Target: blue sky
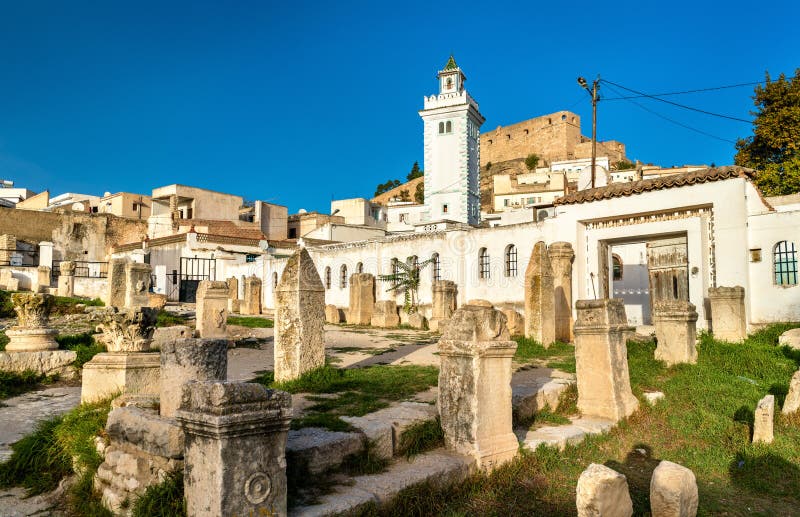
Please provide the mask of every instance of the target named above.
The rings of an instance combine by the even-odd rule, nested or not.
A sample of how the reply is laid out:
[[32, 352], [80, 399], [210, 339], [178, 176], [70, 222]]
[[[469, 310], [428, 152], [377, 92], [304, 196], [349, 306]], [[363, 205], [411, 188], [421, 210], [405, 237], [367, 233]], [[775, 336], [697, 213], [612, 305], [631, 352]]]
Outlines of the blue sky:
[[[576, 76], [601, 77], [646, 93], [671, 92], [764, 80], [764, 72], [793, 74], [800, 63], [796, 26], [800, 4], [787, 1], [761, 4], [726, 2], [723, 9], [702, 1], [661, 3], [425, 2], [14, 2], [0, 2], [0, 177], [37, 191], [48, 188], [53, 195], [67, 191], [98, 194], [120, 191], [144, 193], [164, 184], [183, 183], [288, 205], [291, 212], [301, 209], [328, 211], [331, 198], [370, 197], [377, 183], [405, 176], [415, 160], [422, 162], [422, 124], [418, 114], [424, 95], [436, 92], [435, 75], [453, 51], [487, 120], [483, 131], [566, 108], [581, 114], [584, 134], [591, 135], [589, 98], [576, 83]], [[624, 100], [600, 101], [598, 138], [624, 141], [630, 158], [666, 165], [733, 162], [734, 144], [701, 135], [670, 123]], [[646, 99], [637, 101], [648, 109], [726, 140], [751, 134], [751, 125], [690, 112]], [[750, 120], [752, 86], [668, 98], [707, 110]]]

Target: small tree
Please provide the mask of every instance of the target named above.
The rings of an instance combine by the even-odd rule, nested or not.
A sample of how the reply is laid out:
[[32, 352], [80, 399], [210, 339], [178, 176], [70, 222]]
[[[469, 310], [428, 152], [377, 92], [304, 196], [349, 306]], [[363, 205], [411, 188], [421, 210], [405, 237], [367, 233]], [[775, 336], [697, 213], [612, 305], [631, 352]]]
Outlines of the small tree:
[[407, 176], [407, 180], [410, 181], [416, 178], [423, 176], [423, 171], [420, 170], [419, 165], [417, 161], [415, 161], [410, 172]]
[[424, 183], [425, 182], [421, 181], [417, 184], [414, 197], [415, 202], [419, 204], [424, 204]]
[[528, 155], [528, 156], [525, 160], [525, 164], [529, 171], [530, 170], [534, 170], [538, 165], [540, 158], [537, 154], [533, 153]]
[[631, 170], [636, 168], [635, 164], [627, 160], [623, 159], [618, 161], [614, 164], [616, 170], [620, 171], [627, 170]]
[[420, 274], [422, 270], [434, 261], [434, 257], [420, 263], [407, 263], [399, 261], [395, 262], [397, 269], [396, 273], [388, 275], [379, 275], [378, 280], [386, 282], [391, 282], [392, 284], [387, 290], [387, 292], [402, 292], [404, 295], [404, 301], [403, 310], [409, 314], [416, 313], [418, 309], [418, 291], [420, 284]]
[[400, 196], [399, 194], [400, 201], [411, 201], [411, 198], [408, 190], [404, 189], [400, 191]]

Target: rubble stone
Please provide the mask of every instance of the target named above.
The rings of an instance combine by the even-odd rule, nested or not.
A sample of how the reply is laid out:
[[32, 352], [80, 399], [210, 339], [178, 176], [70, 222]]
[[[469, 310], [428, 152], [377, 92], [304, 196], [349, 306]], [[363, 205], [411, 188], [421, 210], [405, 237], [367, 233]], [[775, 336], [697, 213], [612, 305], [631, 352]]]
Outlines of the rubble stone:
[[775, 400], [774, 395], [769, 394], [759, 401], [754, 414], [753, 443], [770, 443], [774, 440], [773, 429], [773, 425]]
[[792, 377], [790, 382], [789, 389], [782, 408], [782, 413], [786, 415], [796, 413], [800, 408], [800, 370], [797, 370]]
[[695, 476], [691, 470], [681, 465], [668, 461], [661, 461], [654, 471], [651, 479], [650, 490], [651, 517], [695, 517], [697, 513], [699, 500], [698, 495], [698, 489]]
[[603, 465], [592, 463], [581, 475], [578, 481], [576, 492], [577, 517], [630, 517], [633, 513], [633, 508], [625, 476]]

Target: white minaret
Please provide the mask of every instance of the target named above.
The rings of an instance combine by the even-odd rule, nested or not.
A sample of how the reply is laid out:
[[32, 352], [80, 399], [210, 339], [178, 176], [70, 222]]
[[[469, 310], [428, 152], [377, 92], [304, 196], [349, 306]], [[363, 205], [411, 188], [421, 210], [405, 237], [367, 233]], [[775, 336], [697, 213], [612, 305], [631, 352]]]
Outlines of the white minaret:
[[480, 223], [479, 160], [479, 130], [485, 119], [480, 113], [478, 105], [463, 88], [466, 77], [451, 56], [443, 70], [438, 73], [440, 94], [424, 98], [424, 109], [419, 112], [424, 122], [424, 185], [427, 222], [447, 220], [476, 225]]

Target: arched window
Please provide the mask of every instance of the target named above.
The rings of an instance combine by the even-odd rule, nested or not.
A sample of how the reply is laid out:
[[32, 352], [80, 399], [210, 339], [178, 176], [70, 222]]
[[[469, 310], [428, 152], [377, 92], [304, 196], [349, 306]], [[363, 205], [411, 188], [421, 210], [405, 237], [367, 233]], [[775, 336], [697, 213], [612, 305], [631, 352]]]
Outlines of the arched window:
[[452, 131], [452, 123], [451, 121], [447, 121], [446, 123], [446, 127], [445, 132], [447, 133], [451, 133]]
[[347, 274], [347, 266], [343, 264], [340, 269], [340, 288], [345, 289], [343, 288], [347, 288], [347, 283], [348, 279]]
[[278, 282], [278, 276], [277, 272], [273, 272], [272, 278], [273, 290], [277, 288]]
[[364, 272], [363, 262], [358, 262], [356, 268], [356, 273], [360, 274]]
[[506, 247], [505, 252], [505, 267], [504, 269], [506, 277], [515, 277], [517, 274], [517, 250], [515, 245], [511, 244]]
[[490, 257], [486, 248], [481, 248], [479, 251], [479, 278], [484, 279], [490, 278]]
[[326, 290], [331, 288], [331, 268], [326, 266], [325, 271], [325, 277], [324, 281]]
[[794, 242], [780, 241], [775, 246], [773, 251], [774, 257], [774, 280], [776, 285], [797, 285], [797, 257]]
[[432, 281], [436, 281], [441, 280], [440, 258], [438, 253], [433, 253], [431, 259], [432, 257]]
[[612, 254], [612, 261], [613, 281], [619, 281], [623, 279], [623, 263], [621, 259], [617, 254]]
[[444, 129], [444, 122], [439, 122], [439, 133], [442, 134], [443, 134], [445, 130]]

